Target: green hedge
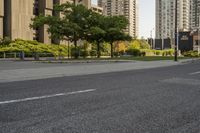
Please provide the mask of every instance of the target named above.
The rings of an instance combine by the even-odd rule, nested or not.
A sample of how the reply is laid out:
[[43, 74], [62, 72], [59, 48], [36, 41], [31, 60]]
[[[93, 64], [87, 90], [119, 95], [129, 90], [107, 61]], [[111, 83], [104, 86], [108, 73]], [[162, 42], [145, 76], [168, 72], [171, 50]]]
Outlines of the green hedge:
[[198, 51], [189, 51], [181, 53], [186, 57], [200, 57], [200, 54], [199, 56]]
[[7, 53], [16, 52], [20, 52], [24, 51], [27, 56], [31, 56], [31, 54], [38, 53], [46, 53], [48, 55], [52, 55], [56, 57], [60, 56], [64, 56], [68, 55], [68, 47], [65, 45], [53, 45], [53, 44], [51, 45], [40, 43], [36, 41], [27, 41], [19, 39], [16, 40], [12, 42], [8, 45], [1, 45], [0, 47], [0, 51], [1, 53], [5, 52]]
[[130, 48], [132, 49], [128, 49], [127, 52], [126, 50], [127, 54], [135, 56], [173, 56], [174, 54], [174, 50], [173, 49], [163, 50], [158, 50], [144, 49], [136, 49]]

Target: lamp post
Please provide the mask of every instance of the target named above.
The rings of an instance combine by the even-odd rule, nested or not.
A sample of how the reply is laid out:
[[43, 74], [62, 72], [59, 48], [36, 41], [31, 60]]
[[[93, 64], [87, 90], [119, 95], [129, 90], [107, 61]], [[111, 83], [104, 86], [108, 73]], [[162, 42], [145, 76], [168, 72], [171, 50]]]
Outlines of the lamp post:
[[68, 60], [70, 57], [70, 43], [68, 39]]
[[199, 38], [200, 40], [199, 36], [200, 24], [200, 16], [199, 19], [197, 31], [197, 47], [198, 55], [200, 55], [200, 47]]
[[199, 28], [198, 30], [198, 41], [197, 39], [198, 43], [198, 44], [197, 48], [198, 46], [197, 52], [198, 50], [198, 55], [200, 55], [200, 47], [199, 38], [200, 40], [199, 35]]
[[174, 46], [175, 52], [174, 57], [174, 61], [178, 61], [178, 57], [177, 59], [178, 53], [178, 33], [177, 28], [178, 30], [177, 25], [177, 0], [175, 0], [175, 48]]
[[150, 32], [151, 44], [152, 50], [153, 48], [153, 42], [152, 33], [152, 29]]
[[153, 50], [155, 47], [154, 42], [156, 41], [154, 39], [156, 38], [153, 38], [153, 36], [154, 28], [150, 31], [151, 41], [151, 46]]
[[162, 41], [161, 50], [165, 49], [164, 48], [164, 38], [162, 34]]

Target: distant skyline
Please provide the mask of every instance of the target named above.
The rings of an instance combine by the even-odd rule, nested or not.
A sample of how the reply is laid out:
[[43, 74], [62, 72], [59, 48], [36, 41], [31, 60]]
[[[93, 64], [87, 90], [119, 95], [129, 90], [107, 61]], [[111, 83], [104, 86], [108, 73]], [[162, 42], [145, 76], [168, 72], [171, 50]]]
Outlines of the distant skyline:
[[[139, 0], [139, 38], [143, 37], [145, 38], [149, 38], [150, 36], [151, 30], [153, 30], [152, 33], [153, 38], [155, 35], [155, 0]], [[92, 0], [93, 5], [94, 4], [97, 4], [97, 0]]]

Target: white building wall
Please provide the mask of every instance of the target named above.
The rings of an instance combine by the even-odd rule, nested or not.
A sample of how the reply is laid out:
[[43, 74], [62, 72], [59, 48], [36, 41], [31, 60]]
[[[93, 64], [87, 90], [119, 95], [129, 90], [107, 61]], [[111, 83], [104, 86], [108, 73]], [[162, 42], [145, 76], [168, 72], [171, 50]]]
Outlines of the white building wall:
[[[156, 0], [156, 34], [156, 38], [160, 38], [158, 39], [165, 38], [172, 38], [174, 37], [175, 27], [175, 1], [173, 0]], [[178, 0], [177, 16], [178, 26], [178, 30], [181, 31], [189, 31], [190, 27], [190, 0]]]

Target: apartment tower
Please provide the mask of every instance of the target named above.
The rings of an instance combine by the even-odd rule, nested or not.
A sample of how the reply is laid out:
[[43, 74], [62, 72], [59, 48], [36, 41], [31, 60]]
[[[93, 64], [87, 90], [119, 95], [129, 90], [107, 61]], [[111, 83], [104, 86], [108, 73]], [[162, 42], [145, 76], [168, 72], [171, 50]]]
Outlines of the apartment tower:
[[138, 35], [138, 0], [98, 0], [98, 6], [102, 7], [103, 9], [103, 14], [108, 16], [112, 16], [123, 15], [129, 20], [129, 25], [125, 31], [126, 32], [131, 36], [133, 37], [137, 37]]
[[190, 22], [191, 30], [197, 30], [195, 29], [200, 28], [200, 0], [191, 0], [191, 4], [190, 9], [191, 7], [190, 16]]
[[[175, 30], [175, 0], [156, 0], [156, 37], [157, 39], [166, 38], [174, 38]], [[178, 26], [178, 31], [189, 31], [190, 29], [190, 0], [178, 0], [177, 16]]]

